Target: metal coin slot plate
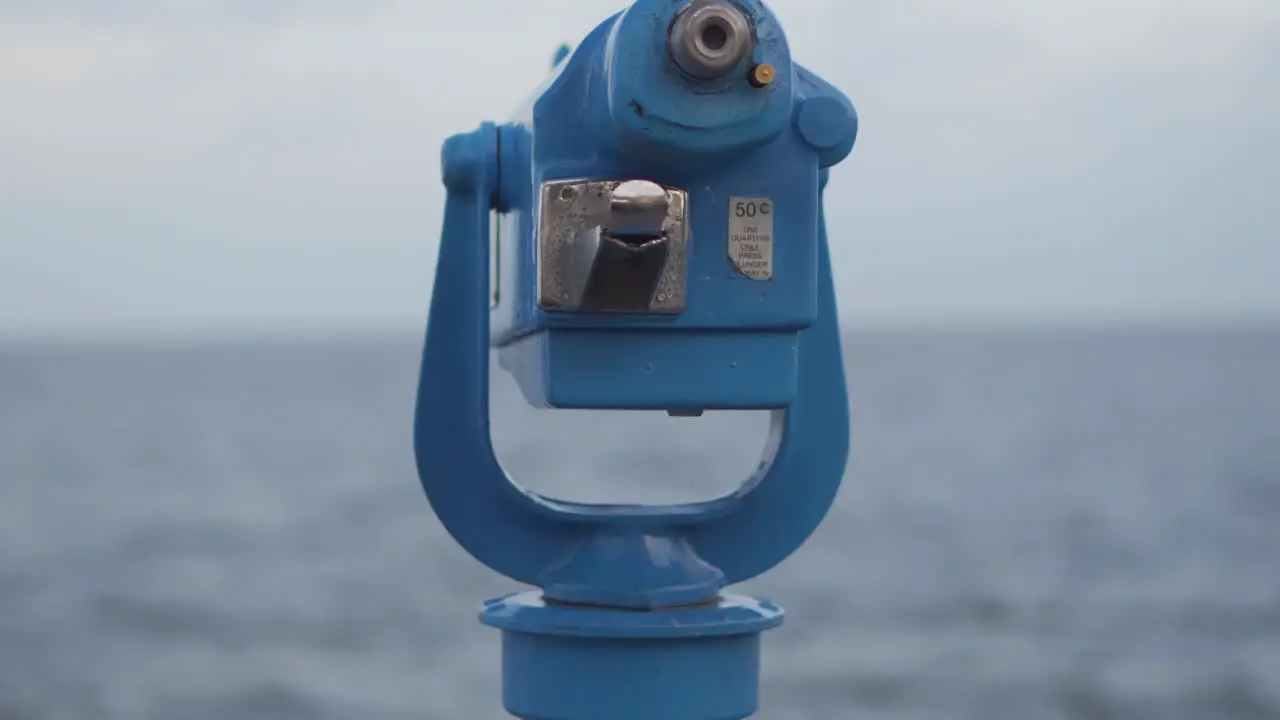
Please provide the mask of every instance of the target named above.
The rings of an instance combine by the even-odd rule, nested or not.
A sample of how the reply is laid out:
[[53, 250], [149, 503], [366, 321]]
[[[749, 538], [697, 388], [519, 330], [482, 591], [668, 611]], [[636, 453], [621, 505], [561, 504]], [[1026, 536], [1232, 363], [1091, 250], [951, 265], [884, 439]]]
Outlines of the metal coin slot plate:
[[[592, 181], [573, 180], [546, 182], [541, 187], [539, 208], [537, 272], [539, 307], [549, 311], [575, 311], [583, 309], [575, 301], [571, 287], [574, 242], [578, 233], [609, 224], [613, 190], [627, 180]], [[684, 190], [663, 186], [668, 196], [668, 211], [662, 225], [663, 234], [670, 245], [662, 275], [648, 307], [648, 314], [677, 314], [684, 311], [687, 281], [687, 194]]]

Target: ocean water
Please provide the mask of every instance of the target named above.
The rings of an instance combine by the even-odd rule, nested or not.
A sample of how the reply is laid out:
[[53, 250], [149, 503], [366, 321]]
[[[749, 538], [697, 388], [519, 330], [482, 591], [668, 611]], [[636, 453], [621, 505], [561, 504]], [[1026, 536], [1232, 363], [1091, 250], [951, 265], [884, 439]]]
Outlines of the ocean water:
[[[742, 588], [784, 605], [789, 621], [765, 636], [761, 719], [1259, 719], [1280, 717], [1280, 331], [1118, 332], [854, 333], [846, 341], [853, 427], [851, 463], [837, 506], [807, 546], [780, 567]], [[419, 339], [172, 342], [117, 347], [86, 345], [0, 347], [0, 719], [9, 720], [501, 718], [497, 632], [476, 622], [479, 602], [517, 587], [474, 563], [437, 525], [417, 484], [409, 441]], [[495, 437], [503, 462], [522, 484], [569, 499], [655, 502], [710, 497], [739, 482], [757, 461], [766, 421], [758, 414], [716, 414], [701, 418], [540, 411], [524, 408], [508, 378], [497, 376], [494, 395]]]

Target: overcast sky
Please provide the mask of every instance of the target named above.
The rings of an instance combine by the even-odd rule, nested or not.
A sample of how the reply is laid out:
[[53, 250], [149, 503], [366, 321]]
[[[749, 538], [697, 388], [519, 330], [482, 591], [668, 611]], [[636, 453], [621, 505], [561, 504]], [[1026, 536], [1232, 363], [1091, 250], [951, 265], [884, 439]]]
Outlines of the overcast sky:
[[[0, 332], [414, 328], [425, 318], [441, 217], [438, 147], [445, 136], [506, 115], [543, 78], [557, 43], [578, 38], [623, 4], [606, 0], [402, 0], [211, 0], [187, 2], [0, 0]], [[827, 203], [843, 318], [848, 323], [996, 318], [1112, 319], [1280, 315], [1280, 7], [1278, 0], [902, 0], [775, 0], [798, 60], [846, 91], [861, 113], [860, 145], [833, 176]]]

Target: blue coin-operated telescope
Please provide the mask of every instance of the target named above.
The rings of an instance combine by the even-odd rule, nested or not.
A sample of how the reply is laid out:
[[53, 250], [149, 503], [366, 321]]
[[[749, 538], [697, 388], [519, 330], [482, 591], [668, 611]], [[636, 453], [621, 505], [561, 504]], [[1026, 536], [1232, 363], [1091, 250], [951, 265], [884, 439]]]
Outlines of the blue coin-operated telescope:
[[[759, 633], [782, 622], [782, 611], [770, 602], [725, 593], [723, 588], [765, 572], [801, 546], [831, 505], [844, 470], [850, 431], [833, 285], [821, 199], [828, 169], [851, 153], [857, 129], [855, 110], [843, 95], [795, 62], [775, 16], [758, 0], [641, 0], [593, 30], [572, 53], [560, 52], [552, 76], [512, 121], [450, 138], [442, 151], [447, 207], [423, 358], [414, 443], [422, 485], [438, 517], [464, 549], [495, 571], [539, 589], [485, 602], [480, 618], [502, 631], [503, 704], [515, 716], [545, 720], [726, 720], [750, 716], [758, 707]], [[661, 410], [680, 416], [718, 409], [773, 409], [771, 434], [757, 472], [732, 494], [707, 502], [668, 506], [592, 505], [543, 497], [513, 485], [495, 458], [489, 432], [489, 347], [532, 404], [554, 408]]]

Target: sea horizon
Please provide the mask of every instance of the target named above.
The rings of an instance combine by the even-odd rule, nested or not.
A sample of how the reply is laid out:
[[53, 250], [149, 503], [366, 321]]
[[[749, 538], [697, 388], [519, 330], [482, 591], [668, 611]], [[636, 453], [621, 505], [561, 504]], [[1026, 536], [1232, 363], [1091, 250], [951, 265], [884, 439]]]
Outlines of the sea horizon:
[[[172, 325], [107, 328], [48, 328], [0, 329], [0, 348], [100, 348], [114, 346], [163, 348], [190, 345], [294, 344], [368, 342], [385, 343], [419, 341], [425, 330], [425, 317], [421, 325], [372, 321], [365, 324], [320, 325], [300, 323], [273, 327], [248, 323], [211, 324], [187, 328]], [[1208, 335], [1269, 334], [1280, 333], [1280, 314], [1238, 314], [1046, 317], [982, 316], [878, 318], [857, 319], [841, 322], [841, 336], [876, 335], [1028, 335]]]

